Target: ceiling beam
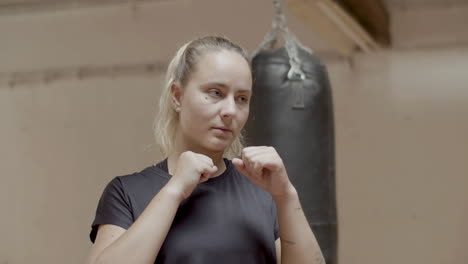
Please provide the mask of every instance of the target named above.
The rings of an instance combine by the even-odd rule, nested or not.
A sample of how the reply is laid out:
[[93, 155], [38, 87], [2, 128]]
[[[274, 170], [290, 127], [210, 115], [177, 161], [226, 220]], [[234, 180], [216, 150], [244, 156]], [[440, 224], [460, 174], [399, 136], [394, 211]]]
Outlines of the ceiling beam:
[[355, 18], [358, 23], [366, 29], [381, 46], [387, 47], [391, 45], [390, 22], [390, 16], [388, 11], [384, 3], [380, 0], [336, 0], [347, 12]]
[[340, 54], [344, 56], [350, 56], [357, 51], [361, 50], [365, 52], [371, 52], [379, 48], [379, 46], [371, 35], [348, 12], [332, 0], [288, 0], [288, 11], [297, 17], [317, 35], [335, 49]]

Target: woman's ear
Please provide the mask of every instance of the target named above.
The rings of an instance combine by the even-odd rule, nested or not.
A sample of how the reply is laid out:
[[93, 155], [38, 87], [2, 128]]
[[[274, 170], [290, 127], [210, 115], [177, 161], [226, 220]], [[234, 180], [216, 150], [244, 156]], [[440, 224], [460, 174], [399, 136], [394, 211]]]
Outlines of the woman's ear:
[[173, 107], [177, 113], [178, 112], [180, 111], [181, 102], [183, 94], [182, 88], [181, 87], [179, 83], [174, 82], [171, 86], [171, 98]]

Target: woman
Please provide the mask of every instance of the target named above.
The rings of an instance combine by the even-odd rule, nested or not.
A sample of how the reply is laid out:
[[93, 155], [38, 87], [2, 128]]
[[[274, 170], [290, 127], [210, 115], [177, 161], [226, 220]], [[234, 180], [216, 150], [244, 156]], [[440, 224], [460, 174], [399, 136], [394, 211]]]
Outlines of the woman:
[[94, 243], [87, 263], [243, 263], [324, 263], [321, 251], [302, 211], [296, 190], [290, 182], [282, 161], [274, 148], [264, 146], [243, 148], [241, 141], [241, 131], [249, 115], [249, 105], [252, 92], [252, 77], [247, 55], [243, 49], [225, 38], [209, 36], [193, 40], [181, 47], [169, 65], [166, 78], [166, 86], [160, 101], [160, 110], [155, 122], [156, 138], [167, 159], [138, 173], [114, 178], [107, 186], [99, 202], [90, 237]]

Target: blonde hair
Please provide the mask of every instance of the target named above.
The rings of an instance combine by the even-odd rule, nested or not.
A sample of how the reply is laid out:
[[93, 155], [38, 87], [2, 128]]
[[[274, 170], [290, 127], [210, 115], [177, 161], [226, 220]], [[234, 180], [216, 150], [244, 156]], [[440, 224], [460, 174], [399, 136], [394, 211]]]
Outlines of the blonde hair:
[[[207, 36], [195, 39], [183, 45], [176, 53], [169, 65], [167, 70], [162, 94], [160, 98], [159, 109], [154, 121], [153, 128], [156, 142], [165, 158], [169, 156], [173, 150], [174, 146], [175, 135], [178, 125], [178, 114], [173, 107], [171, 102], [172, 100], [171, 87], [173, 83], [178, 82], [183, 88], [188, 82], [192, 73], [196, 71], [197, 62], [208, 52], [219, 51], [224, 50], [233, 51], [243, 56], [250, 65], [248, 54], [243, 48], [224, 37], [214, 36]], [[239, 157], [244, 146], [244, 140], [243, 131], [241, 131], [228, 148], [224, 151], [223, 157], [230, 159], [235, 157]]]

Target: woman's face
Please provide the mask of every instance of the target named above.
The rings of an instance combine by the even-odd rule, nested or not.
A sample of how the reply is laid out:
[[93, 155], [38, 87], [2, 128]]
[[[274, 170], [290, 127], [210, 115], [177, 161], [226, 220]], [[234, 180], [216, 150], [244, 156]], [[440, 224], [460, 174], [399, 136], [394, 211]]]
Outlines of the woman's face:
[[[207, 52], [199, 61], [196, 66], [196, 71], [192, 73], [189, 80], [184, 89], [173, 85], [173, 93], [179, 106], [179, 130], [186, 146], [195, 150], [213, 152], [224, 152], [238, 135], [245, 124], [249, 114], [249, 107], [252, 90], [252, 80], [249, 65], [243, 57], [235, 52], [223, 50]], [[174, 93], [174, 89], [179, 92]]]

